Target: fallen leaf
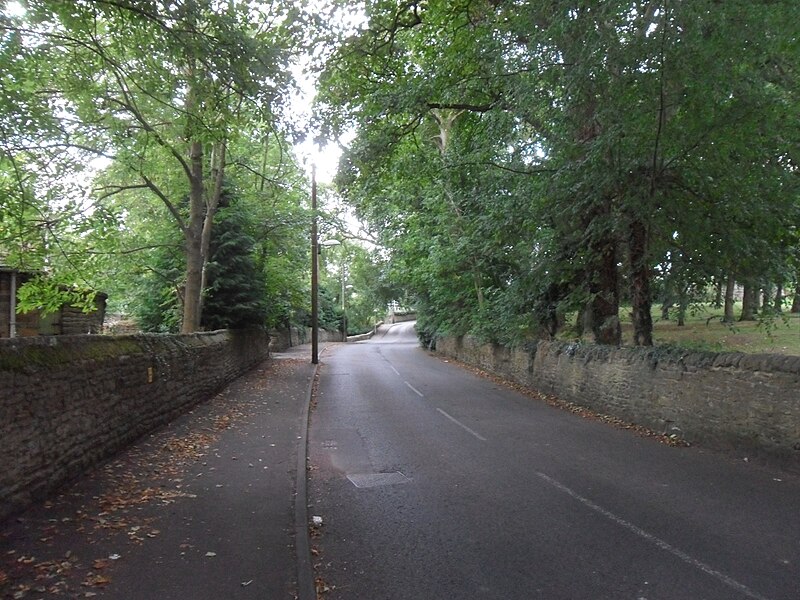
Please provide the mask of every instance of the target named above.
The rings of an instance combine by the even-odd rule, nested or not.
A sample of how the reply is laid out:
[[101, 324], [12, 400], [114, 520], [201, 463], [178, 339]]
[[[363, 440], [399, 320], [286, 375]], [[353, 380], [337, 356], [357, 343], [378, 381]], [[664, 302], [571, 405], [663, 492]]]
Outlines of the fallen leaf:
[[110, 565], [108, 559], [97, 559], [93, 561], [92, 568], [96, 570], [101, 570], [106, 568]]
[[94, 587], [107, 585], [111, 583], [111, 579], [102, 575], [90, 575], [83, 583], [84, 586]]
[[323, 594], [329, 592], [331, 589], [325, 582], [323, 579], [318, 577], [315, 581], [315, 587], [317, 594]]

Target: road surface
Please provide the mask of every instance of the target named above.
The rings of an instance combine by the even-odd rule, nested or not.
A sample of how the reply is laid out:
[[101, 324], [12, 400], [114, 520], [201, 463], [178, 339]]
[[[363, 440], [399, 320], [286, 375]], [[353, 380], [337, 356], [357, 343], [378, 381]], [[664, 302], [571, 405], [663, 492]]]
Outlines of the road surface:
[[411, 322], [385, 328], [372, 341], [339, 346], [323, 355], [316, 406], [312, 414], [309, 442], [311, 514], [324, 519], [312, 542], [319, 584], [327, 587], [326, 600], [461, 599], [800, 600], [800, 480], [785, 473], [692, 448], [672, 448], [626, 431], [564, 412], [475, 375], [418, 347]]

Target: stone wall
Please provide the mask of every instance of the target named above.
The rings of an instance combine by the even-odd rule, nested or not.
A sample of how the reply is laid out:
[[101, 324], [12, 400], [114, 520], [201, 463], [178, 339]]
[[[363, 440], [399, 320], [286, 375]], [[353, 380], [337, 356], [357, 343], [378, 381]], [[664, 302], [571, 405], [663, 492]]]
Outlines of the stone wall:
[[398, 312], [396, 313], [391, 311], [386, 315], [385, 322], [392, 324], [413, 321], [417, 320], [417, 316], [416, 312], [408, 312], [410, 313]]
[[[270, 350], [276, 352], [284, 351], [292, 347], [308, 343], [311, 343], [312, 331], [311, 327], [293, 327], [286, 329], [278, 329], [270, 331], [271, 340], [270, 345]], [[325, 342], [338, 342], [342, 341], [342, 333], [339, 331], [332, 331], [321, 328], [318, 331], [318, 341], [322, 343]]]
[[0, 339], [0, 519], [40, 497], [205, 399], [268, 356], [268, 336], [262, 332], [239, 332], [219, 331], [189, 335], [77, 336]]
[[509, 380], [605, 414], [648, 427], [659, 433], [674, 434], [691, 443], [716, 448], [731, 449], [776, 457], [792, 468], [800, 468], [800, 356], [693, 352], [659, 348], [618, 348], [550, 342], [540, 342], [527, 348], [510, 349], [489, 344], [482, 344], [466, 337], [438, 339], [436, 349], [441, 353], [497, 374]]

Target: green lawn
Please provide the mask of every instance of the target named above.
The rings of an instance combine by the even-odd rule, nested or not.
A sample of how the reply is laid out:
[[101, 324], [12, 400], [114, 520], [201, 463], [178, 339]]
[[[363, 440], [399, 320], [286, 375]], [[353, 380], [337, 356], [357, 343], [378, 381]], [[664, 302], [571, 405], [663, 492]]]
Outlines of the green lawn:
[[[719, 352], [774, 353], [792, 355], [800, 355], [800, 314], [791, 314], [787, 311], [776, 317], [770, 327], [758, 322], [736, 322], [731, 325], [721, 323], [723, 311], [709, 306], [705, 306], [695, 310], [692, 314], [687, 314], [685, 326], [679, 327], [675, 318], [666, 322], [660, 319], [660, 310], [653, 313], [655, 345], [666, 344], [677, 345], [689, 348]], [[623, 322], [623, 345], [632, 345], [632, 325], [628, 322]], [[740, 305], [735, 312], [738, 319]]]

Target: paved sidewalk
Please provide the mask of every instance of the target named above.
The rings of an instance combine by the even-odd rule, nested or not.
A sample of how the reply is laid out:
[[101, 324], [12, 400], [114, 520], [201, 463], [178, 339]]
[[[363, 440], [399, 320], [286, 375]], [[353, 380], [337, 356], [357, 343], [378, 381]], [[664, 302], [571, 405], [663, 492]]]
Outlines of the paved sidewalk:
[[276, 355], [211, 399], [70, 485], [59, 494], [0, 524], [0, 599], [101, 598], [125, 600], [296, 599], [298, 592], [295, 546], [295, 490], [300, 445], [305, 439], [304, 421], [314, 366], [310, 364], [310, 346], [301, 346]]

